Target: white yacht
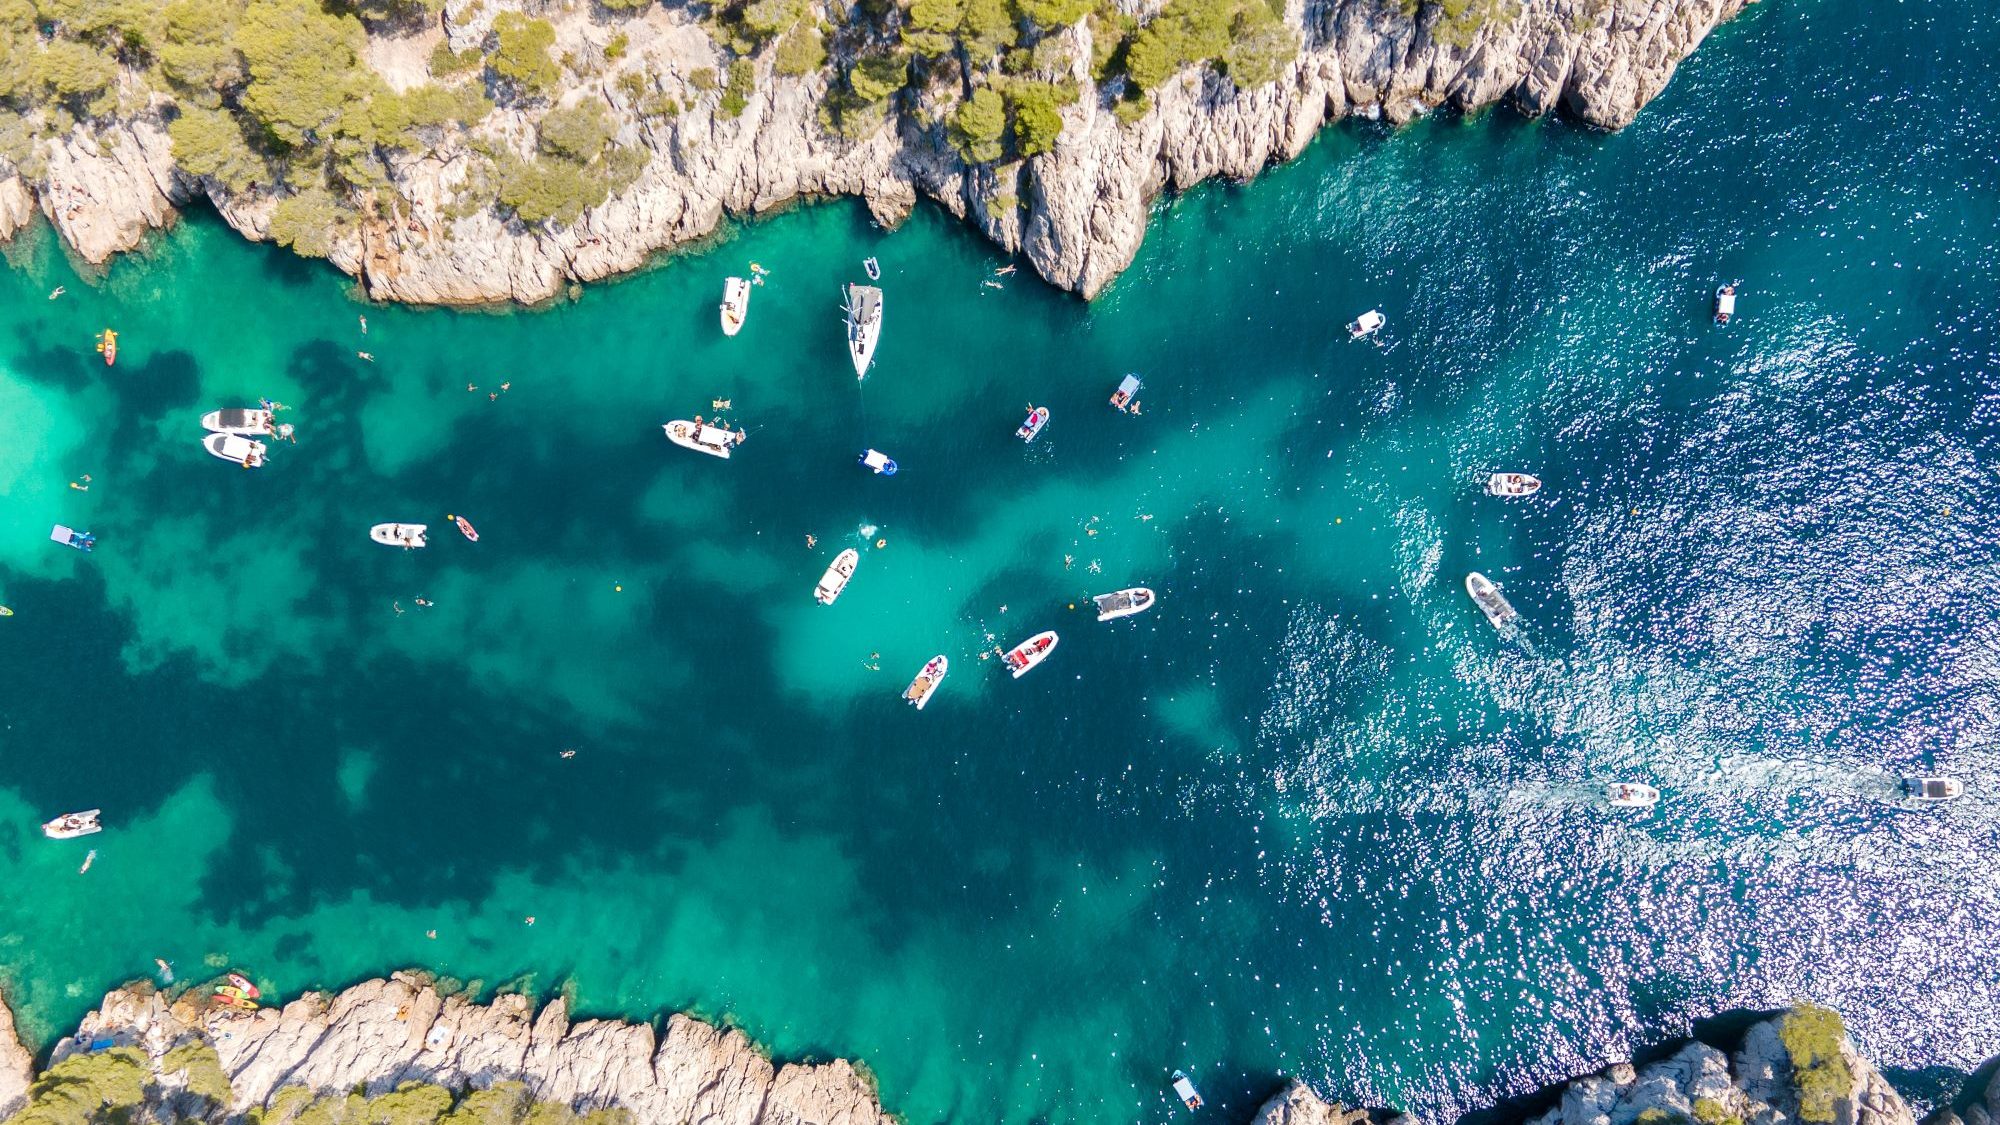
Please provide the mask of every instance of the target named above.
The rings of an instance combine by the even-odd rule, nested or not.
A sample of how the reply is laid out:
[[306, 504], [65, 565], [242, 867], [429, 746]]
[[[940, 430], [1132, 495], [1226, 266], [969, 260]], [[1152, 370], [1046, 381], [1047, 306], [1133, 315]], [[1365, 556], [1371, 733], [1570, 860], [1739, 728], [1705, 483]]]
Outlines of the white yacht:
[[748, 280], [734, 276], [726, 278], [724, 295], [720, 310], [721, 326], [726, 336], [733, 337], [740, 331], [745, 321], [751, 294], [751, 286]]
[[371, 539], [379, 544], [402, 547], [408, 549], [426, 547], [427, 524], [383, 523], [372, 526], [370, 533]]
[[916, 708], [922, 710], [941, 683], [948, 671], [949, 663], [945, 655], [940, 654], [931, 658], [913, 680], [904, 693], [904, 698]]
[[1016, 436], [1025, 443], [1032, 443], [1048, 422], [1050, 415], [1048, 408], [1030, 405], [1024, 422], [1018, 427]]
[[1058, 642], [1058, 634], [1053, 631], [1044, 631], [1023, 642], [1004, 655], [1003, 660], [1014, 678], [1018, 678], [1047, 658]]
[[1536, 477], [1528, 474], [1506, 472], [1490, 474], [1487, 484], [1487, 490], [1490, 495], [1501, 497], [1522, 497], [1532, 495], [1542, 487], [1542, 482]]
[[698, 417], [695, 421], [675, 420], [664, 425], [663, 430], [670, 441], [685, 448], [726, 459], [730, 457], [732, 448], [745, 440], [748, 432], [731, 430], [701, 421]]
[[857, 373], [857, 380], [864, 379], [872, 360], [882, 328], [883, 292], [877, 287], [849, 284], [846, 289], [846, 303], [843, 307], [846, 314], [848, 349]]
[[1964, 792], [1964, 784], [1957, 779], [1943, 776], [1916, 776], [1903, 779], [1903, 790], [1914, 801], [1925, 803], [1936, 803], [1952, 800], [1962, 796]]
[[841, 594], [853, 575], [858, 564], [858, 550], [848, 548], [839, 553], [823, 574], [814, 591], [815, 600], [821, 605], [832, 605]]
[[1634, 782], [1614, 782], [1606, 787], [1606, 797], [1612, 806], [1622, 808], [1648, 808], [1657, 804], [1660, 799], [1660, 792], [1650, 785]]
[[208, 412], [201, 417], [201, 426], [210, 432], [236, 434], [249, 436], [270, 434], [275, 431], [274, 417], [271, 411], [259, 408], [249, 409], [222, 409]]
[[1721, 286], [1716, 290], [1714, 302], [1714, 322], [1718, 325], [1728, 325], [1735, 312], [1737, 289], [1741, 282], [1735, 281]]
[[101, 809], [92, 809], [59, 816], [41, 826], [45, 836], [54, 839], [69, 839], [101, 832]]
[[1466, 587], [1469, 594], [1495, 628], [1503, 628], [1517, 619], [1518, 614], [1493, 583], [1481, 573], [1473, 572], [1467, 576]]
[[1146, 587], [1124, 589], [1091, 598], [1097, 608], [1097, 620], [1103, 622], [1137, 614], [1152, 607], [1155, 601], [1154, 592]]
[[215, 432], [207, 435], [202, 442], [205, 449], [215, 457], [249, 468], [261, 467], [265, 463], [266, 447], [263, 443], [234, 432]]
[[1351, 339], [1358, 340], [1372, 335], [1381, 329], [1386, 323], [1386, 317], [1378, 310], [1369, 310], [1347, 325]]

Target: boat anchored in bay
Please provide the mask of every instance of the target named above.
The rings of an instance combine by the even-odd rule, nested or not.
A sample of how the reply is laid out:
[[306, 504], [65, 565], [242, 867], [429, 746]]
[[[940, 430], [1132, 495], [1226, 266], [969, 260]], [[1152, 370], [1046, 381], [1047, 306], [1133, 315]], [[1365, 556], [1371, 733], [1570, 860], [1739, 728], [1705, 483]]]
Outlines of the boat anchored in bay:
[[1140, 412], [1137, 396], [1142, 384], [1140, 379], [1135, 373], [1125, 375], [1109, 400], [1111, 405], [1122, 412], [1136, 414]]
[[238, 464], [247, 469], [262, 467], [266, 460], [266, 445], [238, 433], [216, 432], [206, 436], [202, 442], [204, 448], [215, 457]]
[[726, 278], [724, 295], [720, 310], [721, 326], [725, 336], [732, 337], [739, 333], [745, 322], [752, 289], [748, 280], [734, 276]]
[[402, 523], [382, 523], [373, 526], [370, 530], [370, 538], [377, 543], [409, 549], [421, 548], [427, 545], [427, 525]]
[[1016, 436], [1026, 443], [1033, 443], [1047, 423], [1050, 415], [1048, 408], [1035, 406], [1031, 404], [1024, 422], [1018, 427]]
[[949, 663], [945, 655], [939, 654], [928, 661], [906, 689], [903, 698], [917, 709], [922, 710], [941, 683], [948, 671]]
[[1146, 587], [1125, 589], [1102, 595], [1093, 596], [1092, 600], [1097, 608], [1097, 621], [1103, 622], [1133, 615], [1151, 608], [1155, 601], [1154, 592]]
[[675, 420], [663, 425], [663, 430], [671, 442], [683, 447], [724, 459], [730, 458], [732, 448], [747, 439], [747, 431], [732, 431], [718, 425], [706, 423], [698, 416], [693, 421]]
[[1059, 637], [1055, 631], [1044, 631], [1026, 640], [1004, 655], [1003, 660], [1010, 670], [1012, 677], [1017, 679], [1046, 659], [1056, 646]]
[[858, 551], [849, 547], [839, 553], [823, 574], [814, 591], [814, 598], [819, 604], [831, 606], [837, 600], [852, 577], [858, 564]]
[[876, 349], [882, 327], [883, 291], [877, 287], [849, 284], [845, 290], [846, 302], [843, 307], [846, 314], [848, 348], [859, 380], [864, 379]]
[[1518, 619], [1518, 614], [1494, 584], [1481, 573], [1472, 571], [1466, 578], [1467, 592], [1496, 629], [1501, 629]]
[[42, 832], [51, 839], [70, 839], [102, 832], [100, 808], [60, 815], [42, 825]]
[[1386, 317], [1378, 310], [1368, 310], [1346, 325], [1351, 340], [1360, 340], [1373, 335], [1385, 325]]
[[201, 424], [205, 430], [215, 433], [233, 434], [252, 436], [271, 434], [275, 431], [275, 418], [270, 410], [258, 408], [212, 410], [201, 417]]

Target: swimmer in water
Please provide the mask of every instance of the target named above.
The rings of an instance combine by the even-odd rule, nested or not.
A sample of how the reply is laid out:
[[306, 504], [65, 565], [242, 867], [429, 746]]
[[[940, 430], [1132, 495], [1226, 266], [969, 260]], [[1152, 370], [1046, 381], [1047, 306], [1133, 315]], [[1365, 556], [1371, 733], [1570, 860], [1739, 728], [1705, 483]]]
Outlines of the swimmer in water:
[[368, 332], [367, 321], [365, 315], [361, 315], [359, 318], [360, 331], [364, 334]]
[[817, 540], [815, 536], [811, 534], [806, 534], [805, 539], [806, 547], [811, 548], [816, 546]]
[[372, 362], [374, 358], [371, 353], [364, 351], [357, 351], [357, 357], [365, 361]]

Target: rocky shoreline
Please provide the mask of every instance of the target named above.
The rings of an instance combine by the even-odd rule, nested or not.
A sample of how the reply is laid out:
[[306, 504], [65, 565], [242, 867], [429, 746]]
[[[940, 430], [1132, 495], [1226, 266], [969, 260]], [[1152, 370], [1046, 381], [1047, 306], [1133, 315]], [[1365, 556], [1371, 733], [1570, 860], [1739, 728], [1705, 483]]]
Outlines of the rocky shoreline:
[[[360, 1120], [459, 1121], [476, 1091], [521, 1091], [543, 1113], [532, 1121], [675, 1125], [890, 1125], [871, 1078], [849, 1062], [774, 1064], [742, 1034], [675, 1013], [660, 1026], [616, 1020], [570, 1021], [566, 1001], [553, 999], [536, 1012], [525, 996], [504, 994], [484, 1005], [441, 992], [428, 973], [401, 972], [332, 994], [314, 993], [253, 1013], [214, 1006], [210, 989], [191, 989], [171, 997], [143, 984], [111, 991], [71, 1036], [58, 1041], [40, 1077], [14, 1033], [12, 1014], [0, 1004], [0, 1116], [62, 1120], [46, 1103], [79, 1086], [108, 1092], [122, 1084], [85, 1068], [102, 1065], [130, 1068], [123, 1111], [132, 1122], [288, 1122], [315, 1098], [371, 1108]], [[1643, 1067], [1622, 1063], [1545, 1091], [1527, 1125], [1919, 1125], [1911, 1107], [1856, 1049], [1831, 1011], [1808, 1006], [1751, 1025], [1733, 1053], [1694, 1041]], [[1258, 1109], [1254, 1125], [1419, 1125], [1412, 1116], [1342, 1107], [1294, 1079]], [[1924, 1125], [1991, 1125], [2000, 1120], [2000, 1078], [1961, 1094], [1962, 1115], [1946, 1106]]]
[[[423, 144], [370, 156], [383, 185], [343, 203], [361, 217], [305, 238], [377, 300], [423, 303], [533, 302], [642, 265], [656, 252], [706, 237], [729, 215], [756, 215], [801, 197], [860, 195], [881, 223], [898, 223], [922, 196], [931, 198], [1055, 284], [1092, 298], [1134, 260], [1156, 198], [1214, 177], [1245, 180], [1300, 153], [1323, 124], [1353, 115], [1402, 123], [1446, 105], [1467, 111], [1507, 100], [1531, 115], [1559, 109], [1594, 127], [1628, 124], [1711, 30], [1750, 0], [1489, 0], [1468, 31], [1439, 0], [1284, 0], [1282, 22], [1299, 46], [1272, 81], [1243, 89], [1208, 65], [1187, 66], [1134, 103], [1122, 77], [1099, 82], [1092, 18], [1048, 33], [1054, 70], [1036, 77], [1070, 94], [1053, 147], [1019, 158], [970, 163], [944, 123], [973, 90], [943, 82], [899, 95], [879, 124], [860, 136], [829, 131], [824, 114], [840, 80], [839, 62], [801, 75], [781, 71], [775, 48], [736, 57], [717, 43], [695, 8], [512, 0], [444, 0], [435, 20], [370, 37], [358, 60], [393, 91], [444, 81], [426, 60], [489, 49], [496, 18], [524, 9], [547, 21], [565, 69], [557, 106], [601, 105], [614, 132], [611, 144], [645, 161], [630, 181], [571, 221], [526, 222], [502, 208], [464, 204], [482, 160], [535, 158], [540, 104], [502, 104], [466, 128], [426, 129]], [[0, 159], [0, 240], [42, 213], [81, 258], [99, 264], [172, 222], [178, 209], [204, 200], [246, 238], [272, 239], [274, 216], [293, 190], [259, 175], [190, 174], [168, 132], [185, 107], [123, 69], [117, 112], [78, 118]], [[734, 102], [713, 89], [717, 72], [740, 64], [754, 91]], [[836, 0], [817, 0], [808, 18], [830, 28], [850, 17]], [[1158, 0], [1116, 0], [1132, 20], [1158, 11]]]

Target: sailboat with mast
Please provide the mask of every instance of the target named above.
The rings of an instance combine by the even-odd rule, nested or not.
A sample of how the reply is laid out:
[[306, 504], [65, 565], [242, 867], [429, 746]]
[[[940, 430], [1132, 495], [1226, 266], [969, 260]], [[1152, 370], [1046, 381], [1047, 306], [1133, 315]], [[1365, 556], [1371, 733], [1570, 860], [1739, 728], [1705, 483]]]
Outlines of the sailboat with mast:
[[849, 284], [845, 291], [846, 301], [843, 307], [846, 317], [848, 350], [855, 367], [858, 381], [865, 378], [879, 340], [882, 325], [883, 299], [882, 289], [872, 286]]

